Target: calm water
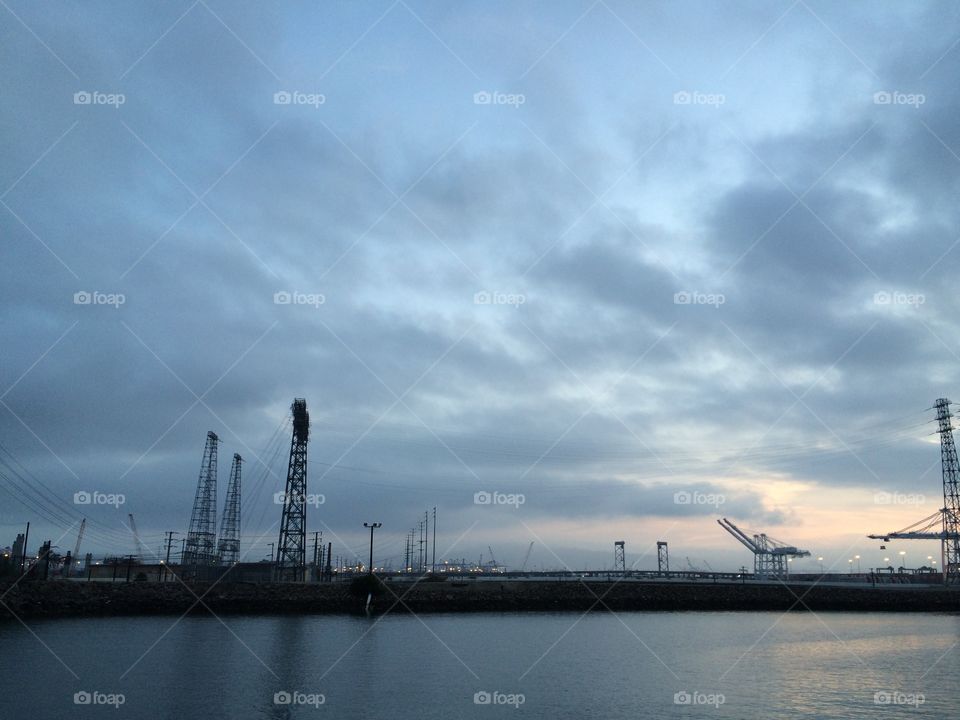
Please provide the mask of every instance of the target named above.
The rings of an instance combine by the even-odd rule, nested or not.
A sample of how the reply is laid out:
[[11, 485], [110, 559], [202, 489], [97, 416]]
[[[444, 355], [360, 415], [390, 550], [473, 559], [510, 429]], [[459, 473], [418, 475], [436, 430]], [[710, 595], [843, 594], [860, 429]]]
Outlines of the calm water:
[[[609, 613], [605, 614], [517, 614], [390, 616], [384, 618], [310, 617], [137, 618], [31, 622], [29, 629], [16, 622], [0, 622], [3, 671], [0, 675], [0, 719], [125, 718], [215, 719], [268, 718], [624, 718], [695, 717], [759, 719], [808, 717], [955, 718], [960, 657], [960, 617], [950, 615], [806, 614]], [[74, 704], [74, 693], [100, 693], [90, 705]], [[275, 693], [291, 693], [291, 704], [275, 703]]]

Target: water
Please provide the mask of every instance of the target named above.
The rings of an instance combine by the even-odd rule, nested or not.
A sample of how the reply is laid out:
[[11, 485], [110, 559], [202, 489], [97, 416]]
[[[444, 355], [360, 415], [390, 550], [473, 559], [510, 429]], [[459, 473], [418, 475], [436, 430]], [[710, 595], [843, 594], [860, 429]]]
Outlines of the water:
[[[245, 718], [585, 718], [736, 718], [741, 720], [791, 718], [954, 718], [960, 654], [960, 616], [930, 614], [626, 613], [394, 616], [377, 619], [334, 616], [282, 617], [161, 617], [41, 621], [0, 623], [0, 644], [4, 660], [0, 683], [0, 719], [95, 718], [239, 720]], [[77, 692], [95, 693], [99, 704], [75, 705]], [[275, 693], [299, 693], [292, 704], [276, 704]]]

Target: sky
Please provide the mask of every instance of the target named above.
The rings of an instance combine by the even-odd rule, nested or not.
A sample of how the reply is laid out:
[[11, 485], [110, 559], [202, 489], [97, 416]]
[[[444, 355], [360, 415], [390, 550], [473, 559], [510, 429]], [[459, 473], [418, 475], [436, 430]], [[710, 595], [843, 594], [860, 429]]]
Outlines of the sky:
[[612, 567], [614, 540], [625, 541], [628, 567], [656, 568], [656, 540], [668, 541], [672, 566], [735, 570], [753, 558], [715, 522], [719, 517], [811, 551], [794, 569], [873, 567], [939, 556], [937, 543], [895, 542], [882, 551], [866, 534], [899, 529], [937, 511], [943, 499], [932, 402], [960, 395], [957, 306], [960, 16], [956, 3], [700, 2], [489, 2], [393, 1], [256, 4], [217, 1], [45, 3], [0, 2], [0, 546], [31, 522], [31, 547], [43, 539], [72, 551], [81, 517], [88, 520], [81, 553], [133, 553], [130, 513], [150, 554], [160, 553], [165, 531], [186, 533], [207, 430], [219, 434], [219, 517], [233, 452], [243, 455], [242, 555], [249, 561], [268, 557], [279, 530], [292, 398], [305, 397], [311, 417], [308, 526], [346, 558], [366, 556], [366, 522], [378, 522], [376, 564], [402, 566], [406, 533], [437, 506], [437, 558], [488, 559], [519, 568], [532, 542], [528, 568]]

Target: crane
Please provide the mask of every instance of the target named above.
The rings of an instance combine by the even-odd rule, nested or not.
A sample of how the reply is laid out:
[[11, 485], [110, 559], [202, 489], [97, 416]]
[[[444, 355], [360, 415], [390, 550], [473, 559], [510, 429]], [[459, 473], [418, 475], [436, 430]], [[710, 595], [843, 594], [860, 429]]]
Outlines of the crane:
[[935, 400], [934, 408], [937, 412], [938, 429], [936, 433], [940, 435], [943, 495], [944, 507], [933, 514], [899, 531], [868, 535], [868, 538], [881, 540], [902, 539], [940, 540], [941, 546], [943, 579], [946, 585], [960, 585], [960, 468], [953, 436], [951, 401], [945, 398]]
[[778, 541], [762, 533], [749, 535], [727, 519], [716, 521], [735, 538], [754, 553], [755, 563], [755, 575], [761, 579], [772, 578], [778, 579], [787, 577], [787, 559], [798, 557], [810, 557], [810, 552]]
[[75, 546], [72, 555], [67, 555], [63, 569], [63, 575], [66, 577], [70, 577], [73, 563], [78, 562], [80, 548], [85, 529], [86, 520], [84, 517], [81, 522]]
[[130, 529], [133, 535], [134, 540], [135, 556], [137, 563], [141, 564], [143, 563], [144, 549], [136, 528], [133, 514], [129, 512], [128, 517]]
[[521, 568], [521, 572], [524, 572], [528, 563], [532, 550], [534, 546], [534, 541], [531, 541], [529, 545], [528, 549], [525, 555]]

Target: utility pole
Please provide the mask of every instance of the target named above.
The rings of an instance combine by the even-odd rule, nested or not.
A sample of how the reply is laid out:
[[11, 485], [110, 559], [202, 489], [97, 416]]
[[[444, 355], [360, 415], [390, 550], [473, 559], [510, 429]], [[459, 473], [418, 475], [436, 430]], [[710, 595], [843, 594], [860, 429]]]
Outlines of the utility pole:
[[436, 525], [437, 509], [434, 505], [433, 512], [433, 536], [432, 559], [432, 573], [435, 574], [436, 572]]
[[318, 555], [319, 537], [320, 533], [316, 530], [314, 533], [313, 558], [312, 564], [314, 569], [313, 572], [314, 579], [316, 579], [318, 568]]
[[374, 534], [374, 530], [382, 527], [382, 523], [378, 522], [372, 523], [368, 523], [364, 522], [364, 527], [370, 529], [370, 546], [369, 559], [368, 574], [373, 575], [373, 552]]
[[326, 573], [328, 582], [332, 581], [332, 572], [331, 563], [332, 559], [331, 555], [332, 551], [332, 542], [328, 542], [326, 556]]

